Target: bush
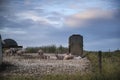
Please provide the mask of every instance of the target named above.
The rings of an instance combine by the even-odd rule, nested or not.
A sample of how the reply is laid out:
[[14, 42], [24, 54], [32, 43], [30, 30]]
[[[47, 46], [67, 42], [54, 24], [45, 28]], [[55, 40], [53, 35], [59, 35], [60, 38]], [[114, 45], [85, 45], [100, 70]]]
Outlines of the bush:
[[64, 53], [68, 51], [68, 48], [64, 47], [61, 45], [58, 47], [57, 47], [54, 45], [51, 45], [49, 46], [36, 47], [27, 47], [26, 50], [27, 53], [37, 53], [38, 50], [41, 49], [46, 53]]

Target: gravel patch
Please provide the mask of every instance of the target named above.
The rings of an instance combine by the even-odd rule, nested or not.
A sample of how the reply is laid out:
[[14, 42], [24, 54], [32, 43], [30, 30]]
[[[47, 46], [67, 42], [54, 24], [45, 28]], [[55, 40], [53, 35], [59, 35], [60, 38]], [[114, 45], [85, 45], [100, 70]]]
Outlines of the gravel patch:
[[[83, 58], [76, 60], [72, 59], [74, 60], [50, 60], [52, 59], [47, 60], [43, 59], [39, 59], [39, 57], [32, 54], [33, 55], [28, 54], [30, 55], [26, 54], [28, 55], [20, 56], [5, 56], [3, 60], [5, 60], [2, 62], [7, 63], [8, 63], [14, 66], [9, 66], [7, 65], [5, 70], [1, 72], [0, 73], [1, 74], [6, 76], [7, 75], [36, 75], [36, 76], [47, 74], [64, 74], [62, 73], [69, 74], [80, 73], [84, 73], [89, 72], [90, 66], [90, 62], [87, 58]], [[31, 58], [26, 58], [25, 56], [32, 56], [32, 58], [30, 57]]]

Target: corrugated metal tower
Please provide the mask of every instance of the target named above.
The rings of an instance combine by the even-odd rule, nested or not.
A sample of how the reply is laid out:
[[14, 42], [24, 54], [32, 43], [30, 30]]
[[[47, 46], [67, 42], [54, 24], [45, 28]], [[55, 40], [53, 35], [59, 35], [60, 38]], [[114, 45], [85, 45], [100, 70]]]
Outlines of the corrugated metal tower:
[[75, 34], [69, 37], [69, 53], [74, 54], [72, 55], [77, 55], [82, 56], [83, 52], [83, 36], [82, 36], [78, 34]]
[[2, 63], [2, 43], [1, 34], [0, 37], [0, 66]]

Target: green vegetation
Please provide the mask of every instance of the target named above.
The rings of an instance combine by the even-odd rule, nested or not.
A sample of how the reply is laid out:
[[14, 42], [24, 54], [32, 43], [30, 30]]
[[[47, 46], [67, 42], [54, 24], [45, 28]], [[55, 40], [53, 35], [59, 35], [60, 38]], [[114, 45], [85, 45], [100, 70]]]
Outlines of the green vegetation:
[[117, 51], [111, 52], [102, 52], [102, 71], [101, 75], [99, 72], [98, 63], [98, 53], [96, 52], [86, 52], [88, 51], [84, 52], [87, 54], [87, 58], [90, 60], [92, 65], [91, 72], [84, 74], [81, 75], [80, 73], [72, 74], [74, 75], [64, 74], [65, 73], [58, 75], [52, 74], [48, 75], [36, 76], [12, 76], [12, 77], [10, 76], [0, 77], [0, 80], [120, 80], [120, 52], [118, 49]]
[[120, 75], [119, 77], [120, 71], [120, 66], [119, 68], [120, 64], [120, 51], [115, 51], [113, 52], [103, 52], [102, 55], [102, 72], [100, 75], [99, 70], [98, 66], [99, 68], [98, 63], [98, 56], [97, 52], [87, 52], [88, 55], [87, 56], [90, 61], [91, 61], [92, 65], [92, 69], [91, 72], [92, 70], [92, 75], [91, 76], [97, 79], [92, 79], [94, 80], [120, 80]]
[[35, 53], [40, 49], [41, 49], [46, 53], [64, 53], [68, 51], [68, 48], [64, 47], [61, 45], [58, 47], [57, 47], [54, 45], [51, 45], [49, 46], [36, 47], [27, 47], [26, 50], [27, 53]]

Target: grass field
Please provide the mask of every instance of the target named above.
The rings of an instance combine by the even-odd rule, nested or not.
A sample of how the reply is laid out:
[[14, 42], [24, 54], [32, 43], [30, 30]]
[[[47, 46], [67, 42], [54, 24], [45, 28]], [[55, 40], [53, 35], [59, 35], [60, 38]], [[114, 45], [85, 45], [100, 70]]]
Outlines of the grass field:
[[26, 76], [0, 76], [0, 80], [120, 80], [120, 51], [117, 51], [113, 52], [110, 53], [108, 52], [103, 52], [102, 55], [102, 72], [100, 75], [99, 71], [98, 64], [98, 56], [97, 52], [86, 52], [87, 55], [88, 53], [87, 57], [91, 62], [92, 65], [91, 72], [81, 75], [80, 73], [77, 73], [73, 75], [64, 74], [64, 73], [59, 75], [49, 74], [49, 75], [33, 76], [28, 76], [30, 75]]

